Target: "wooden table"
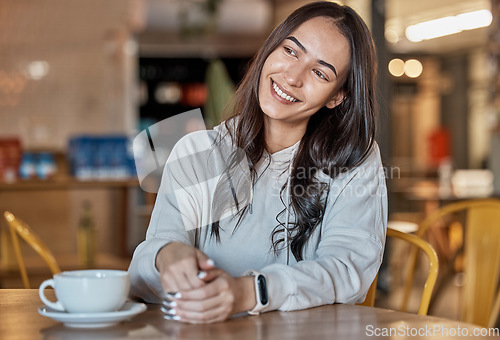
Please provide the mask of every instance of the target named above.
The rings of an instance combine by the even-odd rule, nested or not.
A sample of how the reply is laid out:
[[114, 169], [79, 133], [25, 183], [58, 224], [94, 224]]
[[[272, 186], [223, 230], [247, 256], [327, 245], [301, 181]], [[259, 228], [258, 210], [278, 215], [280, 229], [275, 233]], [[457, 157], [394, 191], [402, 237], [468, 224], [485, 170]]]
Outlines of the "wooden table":
[[[148, 310], [119, 325], [100, 329], [76, 329], [68, 328], [53, 320], [39, 315], [37, 310], [42, 304], [38, 297], [38, 290], [11, 290], [0, 290], [0, 339], [6, 340], [13, 339], [148, 339], [170, 338], [191, 339], [235, 339], [239, 340], [254, 339], [349, 339], [372, 338], [376, 335], [393, 329], [394, 335], [391, 339], [403, 339], [405, 334], [417, 339], [460, 339], [464, 338], [463, 334], [484, 331], [489, 331], [472, 325], [456, 321], [433, 317], [422, 316], [377, 308], [340, 304], [330, 305], [294, 312], [271, 312], [256, 316], [242, 316], [220, 323], [205, 325], [192, 325], [163, 319], [158, 305], [148, 305]], [[438, 327], [443, 330], [433, 334], [429, 332]], [[449, 336], [443, 336], [443, 332], [448, 332]], [[480, 336], [481, 340], [489, 336]], [[429, 330], [426, 337], [425, 330]]]

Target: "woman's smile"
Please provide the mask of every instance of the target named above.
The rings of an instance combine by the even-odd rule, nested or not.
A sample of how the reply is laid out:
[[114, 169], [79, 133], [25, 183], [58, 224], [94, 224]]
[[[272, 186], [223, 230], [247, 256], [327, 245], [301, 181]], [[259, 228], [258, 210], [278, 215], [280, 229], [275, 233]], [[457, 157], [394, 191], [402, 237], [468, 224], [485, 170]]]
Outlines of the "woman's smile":
[[281, 86], [278, 85], [275, 81], [271, 79], [272, 87], [275, 93], [276, 94], [277, 94], [279, 98], [277, 98], [280, 102], [284, 102], [281, 100], [283, 99], [291, 103], [298, 102], [300, 101], [294, 97], [287, 91], [283, 90]]

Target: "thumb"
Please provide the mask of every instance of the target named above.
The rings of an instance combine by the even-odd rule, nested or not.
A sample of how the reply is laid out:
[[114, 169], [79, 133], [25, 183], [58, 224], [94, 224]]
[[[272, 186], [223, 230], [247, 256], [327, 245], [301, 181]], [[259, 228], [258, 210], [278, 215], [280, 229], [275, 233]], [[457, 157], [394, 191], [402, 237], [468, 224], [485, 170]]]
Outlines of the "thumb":
[[198, 250], [197, 249], [196, 255], [199, 269], [204, 270], [204, 271], [209, 270], [215, 267], [214, 261], [207, 256], [207, 255], [202, 252]]

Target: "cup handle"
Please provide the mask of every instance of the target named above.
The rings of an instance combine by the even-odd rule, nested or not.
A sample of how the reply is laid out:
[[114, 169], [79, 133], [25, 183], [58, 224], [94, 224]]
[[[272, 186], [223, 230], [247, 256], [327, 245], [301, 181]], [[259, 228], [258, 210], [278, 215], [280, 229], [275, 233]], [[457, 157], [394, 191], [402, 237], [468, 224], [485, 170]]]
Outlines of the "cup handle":
[[39, 296], [43, 303], [47, 306], [55, 310], [60, 311], [65, 311], [64, 307], [60, 301], [53, 302], [49, 300], [48, 300], [44, 293], [46, 287], [51, 287], [55, 288], [54, 280], [52, 279], [48, 279], [50, 280], [46, 280], [40, 285], [39, 290]]

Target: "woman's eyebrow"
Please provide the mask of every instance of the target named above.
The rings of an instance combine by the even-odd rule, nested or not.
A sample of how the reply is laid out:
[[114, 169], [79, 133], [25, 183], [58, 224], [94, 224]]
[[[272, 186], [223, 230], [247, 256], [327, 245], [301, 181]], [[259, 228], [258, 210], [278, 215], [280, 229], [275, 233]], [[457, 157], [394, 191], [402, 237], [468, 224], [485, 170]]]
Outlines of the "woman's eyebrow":
[[[303, 46], [297, 38], [293, 36], [289, 36], [289, 37], [285, 38], [292, 41], [305, 53], [307, 53], [307, 49]], [[335, 75], [336, 76], [338, 77], [336, 70], [334, 66], [322, 60], [317, 60], [318, 63], [322, 65], [331, 69]]]
[[304, 52], [307, 53], [307, 51], [305, 47], [299, 42], [297, 38], [293, 36], [288, 36], [290, 37], [285, 38], [292, 41]]

